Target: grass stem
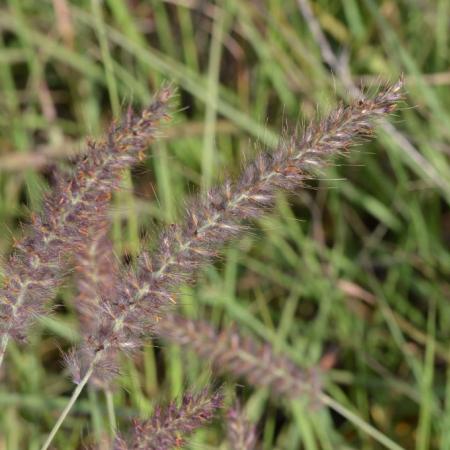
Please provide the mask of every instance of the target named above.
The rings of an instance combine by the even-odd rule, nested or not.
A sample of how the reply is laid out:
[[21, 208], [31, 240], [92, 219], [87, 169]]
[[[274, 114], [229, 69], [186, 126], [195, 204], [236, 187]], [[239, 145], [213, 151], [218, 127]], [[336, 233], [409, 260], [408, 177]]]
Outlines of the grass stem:
[[56, 434], [77, 400], [83, 389], [89, 380], [93, 372], [95, 366], [96, 360], [94, 360], [89, 367], [85, 375], [76, 388], [73, 392], [71, 397], [69, 401], [57, 420], [45, 442], [41, 448], [41, 450], [46, 450], [48, 449]]
[[0, 368], [2, 365], [3, 361], [6, 350], [8, 344], [9, 338], [9, 333], [8, 335], [7, 333], [2, 336], [0, 344]]
[[399, 445], [392, 440], [381, 432], [365, 421], [363, 419], [346, 408], [327, 395], [325, 394], [320, 394], [319, 397], [322, 402], [329, 407], [345, 418], [370, 436], [386, 448], [392, 450], [404, 450], [404, 448]]
[[113, 436], [116, 434], [117, 426], [116, 418], [115, 413], [114, 407], [113, 396], [112, 392], [108, 389], [106, 390], [105, 391], [105, 395], [107, 406], [107, 411], [111, 434]]

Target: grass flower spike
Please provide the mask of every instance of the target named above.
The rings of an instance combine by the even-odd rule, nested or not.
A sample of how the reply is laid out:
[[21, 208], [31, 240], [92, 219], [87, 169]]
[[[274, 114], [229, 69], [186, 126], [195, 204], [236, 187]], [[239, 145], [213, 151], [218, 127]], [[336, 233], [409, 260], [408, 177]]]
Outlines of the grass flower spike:
[[269, 344], [262, 344], [249, 337], [243, 338], [237, 330], [228, 329], [218, 332], [210, 325], [205, 322], [192, 320], [179, 316], [171, 315], [162, 319], [158, 325], [157, 330], [158, 334], [173, 343], [192, 349], [202, 358], [210, 362], [216, 372], [223, 374], [229, 373], [238, 378], [245, 378], [251, 385], [270, 389], [274, 393], [291, 398], [306, 397], [316, 402], [320, 387], [319, 379], [315, 369], [309, 370], [304, 370], [298, 367], [289, 359], [275, 353]]
[[227, 440], [231, 450], [253, 450], [256, 448], [257, 438], [255, 426], [250, 423], [244, 416], [244, 414], [239, 404], [237, 403], [227, 412]]
[[122, 171], [138, 161], [144, 151], [155, 137], [162, 121], [167, 117], [168, 103], [171, 97], [171, 91], [163, 88], [148, 108], [144, 109], [138, 116], [130, 110], [121, 123], [112, 125], [105, 139], [99, 142], [91, 141], [88, 145], [88, 152], [78, 160], [72, 177], [68, 179], [60, 177], [52, 193], [45, 199], [43, 212], [39, 216], [35, 216], [25, 238], [16, 244], [14, 252], [4, 267], [4, 283], [0, 293], [0, 365], [2, 361], [9, 338], [24, 340], [28, 326], [37, 317], [45, 312], [45, 304], [51, 298], [67, 268], [67, 255], [72, 255], [76, 250], [109, 202], [112, 192], [118, 188]]
[[222, 394], [218, 392], [211, 394], [208, 390], [204, 390], [197, 394], [188, 393], [183, 395], [180, 407], [174, 401], [164, 408], [158, 407], [150, 419], [143, 421], [135, 421], [134, 428], [132, 435], [128, 440], [118, 437], [115, 442], [114, 446], [114, 450], [170, 450], [174, 448], [181, 448], [184, 443], [184, 437], [190, 434], [197, 429], [212, 420], [216, 411], [222, 406]]
[[184, 220], [180, 225], [172, 225], [165, 229], [159, 238], [159, 246], [153, 257], [143, 253], [140, 270], [141, 290], [157, 299], [170, 299], [182, 283], [192, 281], [197, 269], [208, 263], [229, 240], [242, 232], [245, 228], [245, 221], [260, 216], [273, 205], [277, 190], [293, 190], [301, 186], [329, 162], [332, 157], [347, 152], [351, 146], [372, 135], [375, 120], [393, 111], [401, 97], [402, 81], [391, 86], [384, 87], [373, 99], [362, 99], [346, 107], [342, 106], [331, 112], [328, 117], [308, 126], [301, 135], [295, 135], [282, 141], [274, 152], [264, 152], [258, 155], [254, 161], [244, 167], [242, 174], [237, 180], [228, 179], [220, 186], [210, 191], [205, 197], [195, 200], [188, 206]]

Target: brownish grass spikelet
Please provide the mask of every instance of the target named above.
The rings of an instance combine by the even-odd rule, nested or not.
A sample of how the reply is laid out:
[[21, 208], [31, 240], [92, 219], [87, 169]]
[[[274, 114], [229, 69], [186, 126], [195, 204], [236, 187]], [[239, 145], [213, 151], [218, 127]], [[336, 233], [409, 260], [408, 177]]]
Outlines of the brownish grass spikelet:
[[250, 385], [269, 388], [273, 393], [291, 398], [300, 396], [310, 399], [314, 404], [318, 402], [317, 395], [320, 391], [319, 375], [316, 369], [305, 370], [300, 368], [286, 357], [275, 353], [269, 344], [262, 344], [251, 338], [241, 336], [237, 330], [231, 328], [225, 329], [219, 332], [204, 321], [196, 321], [172, 314], [164, 316], [155, 328], [158, 335], [171, 342], [194, 350], [202, 359], [211, 363], [214, 370], [221, 374], [231, 374], [238, 378], [245, 378]]
[[181, 448], [184, 444], [184, 438], [194, 431], [212, 420], [216, 411], [222, 406], [223, 398], [222, 394], [218, 392], [211, 394], [208, 390], [204, 390], [197, 394], [186, 393], [183, 396], [179, 407], [176, 402], [172, 402], [164, 408], [158, 407], [150, 419], [143, 421], [135, 420], [133, 430], [129, 439], [125, 439], [121, 437], [117, 437], [113, 446], [114, 450], [170, 450], [174, 448]]
[[227, 414], [227, 439], [230, 449], [231, 450], [254, 450], [256, 446], [257, 442], [256, 427], [245, 418], [240, 404], [237, 401], [234, 406], [230, 408]]
[[108, 236], [109, 226], [110, 224], [105, 214], [104, 220], [91, 230], [88, 237], [78, 250], [75, 256], [76, 268], [75, 266], [78, 295], [74, 303], [77, 310], [81, 326], [82, 335], [87, 335], [95, 329], [100, 311], [100, 304], [105, 301], [109, 301], [117, 294], [116, 290], [118, 279], [118, 262], [114, 255], [112, 243]]
[[19, 340], [24, 338], [28, 327], [35, 317], [45, 313], [45, 304], [53, 295], [67, 266], [67, 256], [77, 252], [80, 245], [88, 234], [91, 227], [97, 223], [98, 217], [108, 204], [112, 191], [118, 188], [122, 171], [136, 162], [139, 155], [155, 137], [162, 121], [167, 117], [168, 105], [172, 90], [165, 88], [158, 94], [150, 105], [139, 114], [135, 114], [130, 110], [122, 122], [111, 126], [105, 139], [97, 142], [92, 141], [88, 142], [89, 152], [78, 160], [71, 180], [60, 176], [51, 194], [45, 198], [43, 211], [40, 215], [33, 218], [26, 237], [15, 245], [14, 251], [4, 268], [4, 284], [0, 292], [0, 365], [10, 336]]

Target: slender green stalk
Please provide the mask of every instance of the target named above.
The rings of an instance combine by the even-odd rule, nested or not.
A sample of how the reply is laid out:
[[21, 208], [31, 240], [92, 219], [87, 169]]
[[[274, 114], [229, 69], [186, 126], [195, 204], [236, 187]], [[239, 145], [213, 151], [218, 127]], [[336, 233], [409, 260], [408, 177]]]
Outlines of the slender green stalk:
[[[118, 87], [114, 70], [114, 61], [110, 49], [103, 16], [101, 2], [98, 0], [91, 0], [91, 6], [95, 21], [95, 27], [101, 51], [101, 56], [104, 66], [105, 79], [106, 79], [110, 103], [114, 117], [120, 117], [120, 103]], [[121, 190], [118, 194], [116, 200], [129, 205], [129, 210], [134, 211], [134, 198], [132, 192], [132, 183], [130, 171], [126, 170], [122, 179]], [[135, 214], [128, 214], [127, 221], [127, 233], [129, 242], [134, 255], [138, 252], [139, 243], [138, 234], [138, 224]], [[115, 231], [121, 232], [121, 221], [120, 217], [116, 216], [114, 222]]]
[[381, 432], [365, 421], [360, 417], [355, 414], [343, 406], [327, 395], [323, 393], [319, 395], [320, 400], [326, 405], [338, 413], [370, 436], [386, 448], [392, 450], [403, 450], [405, 449], [393, 441]]
[[113, 60], [109, 49], [109, 45], [106, 33], [102, 11], [101, 2], [98, 0], [91, 0], [91, 6], [95, 22], [95, 26], [99, 43], [100, 45], [101, 55], [104, 66], [105, 77], [107, 85], [112, 110], [115, 117], [118, 117], [120, 113], [120, 103], [117, 84], [114, 73]]
[[9, 334], [4, 334], [1, 339], [0, 346], [0, 367], [1, 367], [9, 340]]
[[83, 389], [89, 380], [93, 372], [96, 362], [95, 358], [90, 365], [84, 377], [77, 386], [72, 395], [68, 403], [60, 415], [57, 421], [53, 427], [50, 433], [45, 442], [41, 448], [41, 450], [46, 450], [48, 449], [56, 434], [77, 400]]
[[105, 391], [105, 395], [107, 406], [108, 418], [110, 426], [111, 433], [113, 436], [116, 434], [117, 426], [113, 400], [113, 396], [112, 392], [108, 389], [106, 390]]
[[222, 55], [222, 49], [224, 37], [230, 21], [230, 17], [225, 9], [219, 8], [218, 16], [214, 24], [212, 35], [209, 57], [209, 62], [207, 86], [209, 101], [206, 105], [205, 125], [203, 139], [202, 162], [202, 188], [205, 193], [210, 189], [213, 177], [213, 169], [215, 157], [215, 134], [217, 114], [217, 101], [218, 103], [220, 66]]

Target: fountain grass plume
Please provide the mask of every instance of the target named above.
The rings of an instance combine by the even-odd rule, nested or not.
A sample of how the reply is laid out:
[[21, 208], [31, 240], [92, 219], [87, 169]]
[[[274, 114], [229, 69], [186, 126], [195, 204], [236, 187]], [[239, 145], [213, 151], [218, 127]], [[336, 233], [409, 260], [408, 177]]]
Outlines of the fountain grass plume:
[[24, 238], [14, 244], [13, 252], [3, 269], [4, 273], [3, 285], [0, 291], [0, 364], [2, 362], [9, 339], [24, 340], [30, 324], [38, 317], [46, 313], [46, 306], [58, 287], [67, 268], [68, 256], [73, 255], [86, 237], [91, 227], [97, 223], [100, 213], [108, 205], [111, 195], [119, 186], [122, 172], [142, 158], [144, 151], [157, 135], [162, 123], [168, 116], [168, 110], [173, 91], [169, 88], [163, 88], [155, 97], [151, 104], [138, 115], [130, 109], [120, 123], [113, 123], [103, 140], [90, 140], [87, 145], [88, 151], [78, 159], [71, 177], [58, 176], [56, 184], [51, 192], [45, 199], [42, 213], [34, 216]]
[[246, 419], [239, 403], [237, 402], [227, 411], [227, 439], [230, 449], [231, 450], [252, 450], [256, 449], [257, 439], [256, 427]]
[[180, 287], [184, 283], [194, 281], [197, 271], [220, 254], [220, 249], [228, 242], [245, 231], [249, 220], [259, 217], [274, 205], [275, 195], [279, 190], [292, 191], [303, 186], [338, 155], [347, 153], [352, 146], [372, 136], [376, 120], [394, 111], [401, 97], [402, 80], [395, 84], [385, 86], [372, 98], [363, 98], [347, 106], [340, 105], [326, 117], [312, 123], [306, 127], [302, 134], [296, 133], [282, 140], [274, 152], [262, 152], [251, 162], [244, 167], [241, 176], [236, 179], [226, 179], [222, 184], [190, 202], [181, 223], [168, 225], [160, 234], [155, 252], [151, 254], [145, 251], [141, 253], [136, 270], [130, 269], [124, 272], [118, 285], [118, 294], [113, 300], [103, 303], [102, 321], [97, 330], [88, 340], [91, 344], [87, 351], [90, 355], [85, 366], [84, 373], [92, 365], [101, 365], [110, 355], [114, 356], [119, 351], [133, 351], [141, 346], [143, 338], [152, 333], [164, 307], [174, 303]]
[[157, 407], [154, 413], [148, 420], [142, 421], [135, 420], [132, 433], [128, 439], [121, 437], [117, 437], [113, 446], [113, 450], [169, 450], [175, 448], [181, 448], [185, 442], [185, 437], [212, 420], [216, 411], [222, 406], [223, 401], [223, 397], [220, 391], [213, 393], [206, 389], [195, 394], [185, 393], [182, 397], [180, 406], [174, 401], [165, 407]]
[[319, 394], [321, 389], [320, 374], [316, 368], [306, 369], [299, 367], [288, 358], [275, 352], [270, 344], [266, 343], [263, 344], [248, 336], [244, 337], [237, 329], [228, 327], [219, 332], [209, 324], [203, 321], [189, 319], [181, 316], [172, 314], [162, 318], [157, 327], [157, 334], [170, 342], [193, 350], [202, 359], [209, 362], [216, 373], [223, 374], [232, 374], [234, 377], [244, 379], [252, 386], [267, 388], [273, 393], [286, 398], [306, 398], [312, 403], [318, 403]]

